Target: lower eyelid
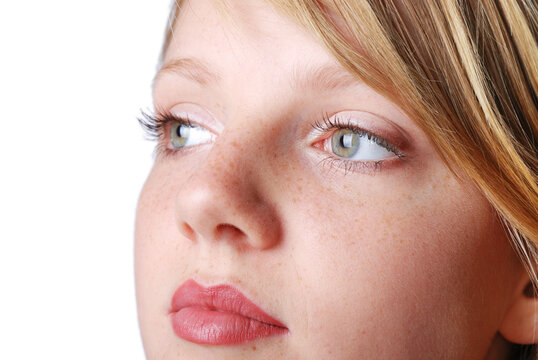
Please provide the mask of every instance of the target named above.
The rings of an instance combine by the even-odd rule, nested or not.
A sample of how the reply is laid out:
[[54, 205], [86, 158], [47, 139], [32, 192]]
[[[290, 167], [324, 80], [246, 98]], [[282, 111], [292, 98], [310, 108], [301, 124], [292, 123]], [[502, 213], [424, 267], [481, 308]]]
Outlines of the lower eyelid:
[[210, 143], [197, 144], [195, 145], [180, 148], [176, 148], [170, 147], [168, 143], [164, 144], [158, 145], [156, 150], [157, 156], [161, 156], [165, 158], [168, 158], [176, 156], [184, 156], [196, 151], [199, 147], [203, 147], [209, 145]]
[[338, 158], [333, 156], [327, 155], [317, 163], [324, 169], [331, 171], [343, 171], [345, 176], [349, 173], [369, 174], [372, 175], [380, 171], [389, 170], [398, 166], [401, 165], [402, 159], [398, 158], [394, 158], [377, 161], [360, 161], [346, 160], [342, 158]]
[[394, 153], [394, 157], [378, 160], [352, 160], [337, 156], [332, 151], [331, 146], [328, 142], [331, 138], [333, 134], [333, 131], [329, 131], [328, 135], [323, 134], [321, 138], [319, 136], [314, 142], [310, 143], [310, 146], [316, 149], [317, 156], [321, 158], [318, 163], [323, 169], [331, 171], [343, 171], [345, 175], [349, 173], [359, 173], [372, 175], [380, 171], [393, 169], [401, 165], [404, 160], [407, 156], [400, 152], [398, 153]]

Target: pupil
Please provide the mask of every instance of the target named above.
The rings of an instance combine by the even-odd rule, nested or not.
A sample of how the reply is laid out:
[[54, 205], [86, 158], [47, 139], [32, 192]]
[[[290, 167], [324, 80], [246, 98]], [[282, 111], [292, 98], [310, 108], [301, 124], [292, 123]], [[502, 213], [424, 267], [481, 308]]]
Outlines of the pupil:
[[352, 145], [353, 134], [344, 134], [341, 138], [340, 140], [341, 146], [346, 148], [350, 148], [354, 145]]
[[181, 137], [187, 137], [188, 135], [188, 130], [184, 125], [180, 125], [179, 127], [178, 125], [177, 132], [176, 130], [178, 136]]

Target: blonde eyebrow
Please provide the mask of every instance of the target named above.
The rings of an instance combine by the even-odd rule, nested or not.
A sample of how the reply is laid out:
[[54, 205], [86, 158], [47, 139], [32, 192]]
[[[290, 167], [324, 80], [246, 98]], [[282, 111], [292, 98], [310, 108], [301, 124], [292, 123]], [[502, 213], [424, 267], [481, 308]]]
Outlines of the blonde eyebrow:
[[293, 74], [293, 78], [291, 84], [294, 90], [301, 90], [316, 89], [326, 91], [331, 91], [343, 89], [358, 85], [362, 81], [342, 67], [334, 64], [327, 64], [321, 66], [313, 67], [305, 70], [304, 67], [300, 68], [296, 66]]
[[212, 83], [216, 83], [221, 79], [217, 74], [210, 71], [208, 66], [203, 61], [193, 58], [176, 58], [164, 64], [157, 73], [153, 81], [154, 84], [164, 73], [173, 73], [194, 81], [202, 85], [206, 86]]
[[[333, 64], [324, 64], [326, 65], [307, 67], [298, 65], [293, 67], [292, 77], [290, 83], [294, 91], [303, 91], [311, 89], [318, 89], [324, 91], [332, 91], [351, 87], [360, 83], [360, 80], [340, 66]], [[165, 63], [158, 72], [154, 78], [154, 82], [164, 74], [169, 73], [176, 74], [205, 86], [220, 82], [220, 76], [216, 73], [209, 70], [209, 66], [203, 61], [195, 58], [178, 58]]]

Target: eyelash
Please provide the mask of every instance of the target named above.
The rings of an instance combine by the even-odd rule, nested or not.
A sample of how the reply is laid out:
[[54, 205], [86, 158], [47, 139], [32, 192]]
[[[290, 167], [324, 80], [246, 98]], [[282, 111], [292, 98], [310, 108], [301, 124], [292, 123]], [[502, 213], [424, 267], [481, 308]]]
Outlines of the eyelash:
[[170, 149], [165, 142], [167, 132], [169, 124], [176, 123], [192, 127], [193, 123], [187, 118], [183, 118], [175, 115], [167, 111], [159, 111], [154, 114], [146, 113], [148, 112], [141, 111], [141, 115], [137, 120], [143, 129], [147, 139], [151, 141], [155, 141], [157, 144], [155, 152], [157, 156], [169, 156], [181, 150], [177, 149]]
[[391, 162], [395, 160], [402, 160], [407, 156], [393, 145], [384, 139], [353, 124], [350, 119], [345, 120], [337, 116], [329, 117], [327, 113], [323, 113], [321, 121], [317, 121], [311, 126], [321, 134], [329, 134], [321, 141], [325, 141], [331, 138], [333, 132], [341, 129], [350, 130], [373, 141], [396, 155], [397, 159], [373, 161], [367, 161], [347, 160], [344, 158], [333, 155], [327, 155], [324, 159], [319, 162], [323, 165], [329, 164], [331, 168], [336, 167], [344, 169], [345, 174], [352, 172], [376, 171], [381, 169], [387, 162]]
[[[170, 156], [180, 151], [185, 151], [185, 149], [170, 149], [167, 145], [165, 141], [169, 124], [176, 123], [192, 127], [193, 123], [187, 118], [183, 118], [166, 111], [159, 111], [153, 114], [141, 111], [141, 116], [137, 119], [144, 131], [147, 139], [157, 143], [155, 152], [157, 156]], [[317, 121], [311, 126], [321, 134], [329, 134], [320, 141], [325, 141], [331, 137], [333, 132], [342, 129], [350, 130], [373, 141], [377, 144], [394, 153], [398, 160], [402, 160], [407, 156], [393, 145], [384, 139], [364, 130], [352, 123], [350, 119], [345, 120], [338, 116], [330, 117], [325, 113], [321, 116], [321, 121]], [[349, 172], [379, 170], [387, 162], [391, 162], [395, 160], [364, 161], [350, 160], [333, 155], [328, 155], [319, 163], [323, 165], [327, 163], [332, 167], [344, 168], [345, 174]]]

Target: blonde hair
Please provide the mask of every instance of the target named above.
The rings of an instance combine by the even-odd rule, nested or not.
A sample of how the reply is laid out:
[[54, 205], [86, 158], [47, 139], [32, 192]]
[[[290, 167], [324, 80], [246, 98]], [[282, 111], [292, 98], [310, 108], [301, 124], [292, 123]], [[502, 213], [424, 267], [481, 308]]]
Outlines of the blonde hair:
[[[537, 143], [538, 129], [538, 11], [536, 3], [530, 0], [491, 0], [475, 1], [453, 0], [379, 0], [357, 1], [335, 0], [267, 0], [316, 35], [343, 66], [375, 90], [398, 104], [427, 134], [443, 159], [456, 175], [460, 169], [473, 180], [498, 213], [516, 250], [535, 284], [538, 280], [535, 268], [538, 258], [538, 189], [537, 179], [538, 159]], [[174, 2], [163, 50], [163, 56], [171, 40], [173, 27], [181, 4], [180, 0]]]

